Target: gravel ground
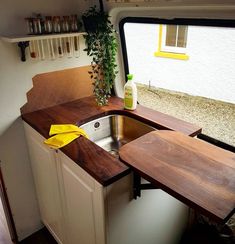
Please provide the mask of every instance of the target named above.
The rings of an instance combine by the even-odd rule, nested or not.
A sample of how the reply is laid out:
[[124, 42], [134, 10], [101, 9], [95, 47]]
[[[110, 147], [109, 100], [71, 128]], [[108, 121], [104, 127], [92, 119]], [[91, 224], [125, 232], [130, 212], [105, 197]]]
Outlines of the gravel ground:
[[153, 87], [149, 90], [147, 86], [141, 84], [137, 84], [138, 90], [138, 100], [140, 104], [145, 106], [159, 111], [176, 117], [183, 120], [190, 122], [203, 128], [202, 133], [231, 145], [235, 146], [235, 104], [227, 103], [219, 101], [197, 96], [193, 96], [186, 94]]

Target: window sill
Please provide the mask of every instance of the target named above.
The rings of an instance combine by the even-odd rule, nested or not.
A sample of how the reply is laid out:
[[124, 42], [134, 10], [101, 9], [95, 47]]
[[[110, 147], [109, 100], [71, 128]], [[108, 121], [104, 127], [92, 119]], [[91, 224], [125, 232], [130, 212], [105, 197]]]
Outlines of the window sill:
[[155, 52], [154, 55], [157, 57], [161, 57], [170, 58], [182, 60], [188, 60], [189, 58], [189, 56], [185, 54], [181, 54], [177, 53], [166, 52], [158, 51], [159, 52]]

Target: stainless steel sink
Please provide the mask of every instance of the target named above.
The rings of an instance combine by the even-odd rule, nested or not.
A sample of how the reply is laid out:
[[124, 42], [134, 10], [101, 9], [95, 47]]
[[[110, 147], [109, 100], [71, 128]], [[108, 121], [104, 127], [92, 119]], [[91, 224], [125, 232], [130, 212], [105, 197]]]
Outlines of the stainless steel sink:
[[125, 144], [139, 137], [156, 129], [148, 125], [130, 117], [122, 115], [107, 115], [109, 116], [102, 117], [98, 119], [93, 120], [82, 125], [79, 127], [85, 130], [89, 137], [89, 139], [113, 155], [118, 157], [118, 152], [120, 147]]

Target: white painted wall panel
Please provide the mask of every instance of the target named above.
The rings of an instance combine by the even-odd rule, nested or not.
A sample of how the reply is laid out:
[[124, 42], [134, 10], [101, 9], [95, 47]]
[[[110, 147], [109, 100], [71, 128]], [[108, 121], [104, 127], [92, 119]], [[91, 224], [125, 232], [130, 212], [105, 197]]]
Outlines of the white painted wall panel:
[[[90, 60], [87, 57], [86, 53], [82, 52], [80, 58], [61, 58], [54, 61], [33, 61], [29, 59], [24, 63], [20, 61], [19, 50], [16, 44], [12, 44], [6, 43], [0, 40], [0, 128], [0, 159], [2, 163], [2, 168], [7, 191], [15, 222], [19, 240], [23, 239], [41, 227], [37, 203], [27, 149], [23, 129], [22, 122], [20, 118], [20, 108], [26, 101], [26, 93], [32, 86], [32, 77], [37, 74], [47, 72], [80, 66], [89, 64]], [[49, 1], [37, 0], [33, 1], [29, 0], [24, 0], [20, 1], [14, 0], [1, 0], [0, 17], [0, 35], [13, 34], [25, 34], [26, 28], [24, 18], [31, 15], [34, 12], [51, 15], [80, 14], [96, 1], [57, 0], [47, 0]], [[84, 48], [84, 41], [82, 40], [81, 50]]]

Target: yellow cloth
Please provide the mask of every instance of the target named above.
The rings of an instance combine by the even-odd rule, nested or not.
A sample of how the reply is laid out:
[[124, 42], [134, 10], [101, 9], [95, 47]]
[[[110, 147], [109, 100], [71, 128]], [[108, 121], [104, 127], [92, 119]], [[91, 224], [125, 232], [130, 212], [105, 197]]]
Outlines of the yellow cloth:
[[53, 148], [57, 149], [62, 147], [68, 144], [79, 137], [81, 135], [87, 138], [88, 138], [88, 136], [84, 130], [74, 125], [70, 124], [62, 124], [58, 125], [51, 125], [50, 132], [49, 130], [49, 135], [55, 135], [44, 141], [44, 143]]

